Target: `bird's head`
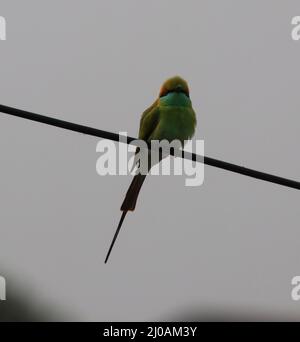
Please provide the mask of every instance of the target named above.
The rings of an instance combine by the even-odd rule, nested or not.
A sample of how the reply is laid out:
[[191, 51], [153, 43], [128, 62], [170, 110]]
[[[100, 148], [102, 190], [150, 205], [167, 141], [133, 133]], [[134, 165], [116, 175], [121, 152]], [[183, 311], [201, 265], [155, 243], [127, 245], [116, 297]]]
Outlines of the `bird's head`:
[[159, 95], [159, 97], [163, 97], [170, 93], [176, 92], [178, 93], [182, 93], [189, 97], [189, 90], [187, 82], [185, 80], [178, 76], [175, 76], [165, 81], [162, 86]]

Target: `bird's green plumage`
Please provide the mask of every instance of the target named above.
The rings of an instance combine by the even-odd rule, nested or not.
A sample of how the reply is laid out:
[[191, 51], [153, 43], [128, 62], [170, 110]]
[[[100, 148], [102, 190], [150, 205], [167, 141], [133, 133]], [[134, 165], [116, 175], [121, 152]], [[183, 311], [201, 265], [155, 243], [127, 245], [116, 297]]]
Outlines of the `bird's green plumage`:
[[140, 123], [139, 136], [138, 134], [139, 139], [143, 140], [148, 141], [151, 135], [155, 129], [159, 121], [159, 113], [158, 100], [156, 100], [149, 108], [144, 111], [141, 117]]
[[196, 117], [190, 98], [182, 92], [171, 91], [166, 95], [161, 97], [154, 102], [142, 115], [140, 123], [139, 138], [140, 139], [148, 141], [155, 140], [164, 140], [172, 141], [176, 139], [180, 140], [183, 144], [184, 140], [190, 139], [194, 134], [196, 123]]

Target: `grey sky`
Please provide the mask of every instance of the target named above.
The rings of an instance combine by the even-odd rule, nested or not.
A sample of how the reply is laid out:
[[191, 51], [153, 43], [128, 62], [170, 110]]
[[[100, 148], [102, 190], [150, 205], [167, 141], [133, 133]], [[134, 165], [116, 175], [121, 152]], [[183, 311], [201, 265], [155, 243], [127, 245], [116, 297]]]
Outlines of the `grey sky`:
[[[96, 149], [97, 139], [0, 114], [1, 195], [0, 254], [1, 275], [6, 276], [8, 289], [10, 273], [19, 288], [29, 287], [33, 296], [67, 312], [82, 320], [147, 320], [166, 319], [181, 312], [211, 308], [223, 311], [229, 308], [252, 312], [262, 311], [275, 313], [281, 317], [299, 318], [300, 304], [291, 300], [291, 277], [300, 274], [299, 192], [209, 167], [205, 167], [205, 183], [199, 188], [185, 187], [183, 177], [148, 177], [142, 190], [136, 211], [128, 215], [108, 264], [104, 265], [103, 261], [120, 215], [119, 209], [131, 177], [99, 177], [96, 172]], [[1, 103], [116, 132], [125, 131], [132, 136], [137, 136], [140, 114], [157, 96], [161, 83], [168, 77], [179, 74], [189, 82], [193, 104], [199, 121], [195, 138], [205, 139], [205, 154], [210, 156], [294, 179], [300, 179], [299, 142], [299, 77], [300, 43], [291, 39], [291, 18], [300, 14], [299, 1], [163, 0], [57, 1], [22, 1], [1, 0], [0, 14], [7, 20], [7, 41], [0, 41], [0, 85]]]

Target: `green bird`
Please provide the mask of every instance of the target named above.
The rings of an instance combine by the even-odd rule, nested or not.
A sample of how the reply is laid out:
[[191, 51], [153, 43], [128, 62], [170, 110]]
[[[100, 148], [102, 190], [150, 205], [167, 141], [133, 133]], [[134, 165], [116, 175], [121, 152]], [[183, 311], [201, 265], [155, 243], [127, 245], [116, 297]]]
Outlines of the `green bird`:
[[[185, 141], [189, 139], [194, 135], [196, 124], [196, 116], [192, 106], [189, 93], [189, 88], [187, 82], [179, 76], [175, 76], [165, 81], [160, 90], [159, 96], [151, 106], [143, 112], [140, 122], [139, 135], [139, 139], [143, 140], [149, 143], [153, 140], [166, 140], [170, 142], [174, 140], [179, 140], [183, 146]], [[134, 211], [139, 193], [146, 176], [146, 175], [139, 173], [134, 176], [127, 192], [121, 208], [123, 212], [118, 226], [105, 259], [105, 263], [107, 262], [125, 217], [128, 211]], [[154, 166], [150, 164], [149, 170]]]

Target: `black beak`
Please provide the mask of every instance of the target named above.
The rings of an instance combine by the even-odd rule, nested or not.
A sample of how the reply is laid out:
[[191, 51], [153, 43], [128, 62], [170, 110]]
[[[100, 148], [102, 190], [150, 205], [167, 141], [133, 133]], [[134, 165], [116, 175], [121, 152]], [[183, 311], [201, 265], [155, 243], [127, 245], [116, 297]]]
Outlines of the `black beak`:
[[174, 91], [178, 93], [183, 92], [183, 87], [181, 85], [177, 85], [174, 90], [176, 90]]
[[175, 92], [178, 93], [182, 93], [186, 95], [188, 97], [189, 97], [189, 93], [185, 91], [185, 90], [182, 85], [177, 85], [174, 89]]

